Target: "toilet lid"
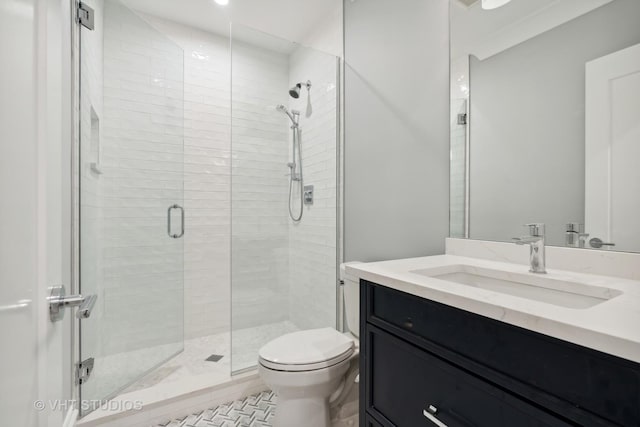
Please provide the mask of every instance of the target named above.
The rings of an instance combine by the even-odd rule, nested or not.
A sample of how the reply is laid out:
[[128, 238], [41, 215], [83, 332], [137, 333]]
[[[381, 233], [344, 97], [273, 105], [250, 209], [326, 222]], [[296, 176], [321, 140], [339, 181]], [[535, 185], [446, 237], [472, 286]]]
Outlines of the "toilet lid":
[[259, 351], [260, 362], [265, 366], [272, 369], [287, 371], [313, 370], [334, 365], [348, 358], [354, 352], [354, 341], [332, 328], [317, 329], [301, 331], [287, 334], [273, 340], [262, 347]]

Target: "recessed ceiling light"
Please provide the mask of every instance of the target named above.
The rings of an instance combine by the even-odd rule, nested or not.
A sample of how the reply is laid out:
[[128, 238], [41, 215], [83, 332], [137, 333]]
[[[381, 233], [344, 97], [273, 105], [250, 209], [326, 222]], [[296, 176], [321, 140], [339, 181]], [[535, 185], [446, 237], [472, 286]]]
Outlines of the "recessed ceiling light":
[[489, 10], [497, 8], [502, 6], [510, 2], [512, 0], [482, 0], [481, 3], [482, 9]]
[[230, 0], [214, 0], [215, 3], [219, 5], [224, 6], [228, 5], [229, 1]]

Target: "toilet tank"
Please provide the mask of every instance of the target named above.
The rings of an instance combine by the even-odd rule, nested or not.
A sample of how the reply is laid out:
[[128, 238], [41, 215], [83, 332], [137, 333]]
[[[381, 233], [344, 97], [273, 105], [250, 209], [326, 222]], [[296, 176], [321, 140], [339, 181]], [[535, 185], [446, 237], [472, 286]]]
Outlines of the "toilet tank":
[[359, 278], [353, 276], [347, 275], [345, 265], [361, 264], [361, 262], [349, 262], [341, 264], [340, 269], [340, 275], [341, 279], [344, 283], [343, 290], [343, 294], [346, 317], [346, 325], [350, 333], [359, 338], [359, 325], [360, 315], [359, 310], [360, 306], [359, 283]]

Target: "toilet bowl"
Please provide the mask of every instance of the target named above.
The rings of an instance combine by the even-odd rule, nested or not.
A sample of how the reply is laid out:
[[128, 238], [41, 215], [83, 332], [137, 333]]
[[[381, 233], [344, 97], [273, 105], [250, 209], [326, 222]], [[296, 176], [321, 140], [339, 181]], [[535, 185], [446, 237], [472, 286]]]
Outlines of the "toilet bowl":
[[326, 427], [330, 425], [330, 411], [332, 404], [336, 404], [338, 399], [337, 391], [344, 386], [345, 379], [357, 356], [354, 341], [332, 328], [324, 328], [291, 333], [277, 338], [260, 349], [259, 356], [259, 373], [264, 382], [275, 392], [278, 398], [274, 423], [274, 427]]
[[344, 276], [344, 263], [341, 267], [344, 284], [344, 298], [347, 315], [346, 322], [351, 333], [341, 333], [332, 328], [306, 330], [287, 334], [270, 341], [259, 350], [258, 371], [263, 381], [274, 391], [278, 398], [275, 416], [273, 423], [273, 427], [330, 427], [331, 408], [339, 405], [352, 389], [358, 372], [359, 293], [357, 280]]

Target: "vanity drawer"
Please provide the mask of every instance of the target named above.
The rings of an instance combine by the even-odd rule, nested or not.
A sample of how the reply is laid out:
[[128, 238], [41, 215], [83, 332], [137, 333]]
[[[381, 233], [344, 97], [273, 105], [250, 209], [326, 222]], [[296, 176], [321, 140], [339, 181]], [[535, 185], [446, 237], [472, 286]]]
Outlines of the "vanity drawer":
[[369, 284], [363, 288], [367, 302], [366, 320], [479, 375], [488, 379], [585, 425], [605, 425], [640, 426], [640, 365], [609, 355], [462, 310], [377, 285]]
[[[523, 400], [450, 364], [427, 352], [413, 346], [374, 327], [368, 327], [367, 340], [371, 362], [367, 369], [370, 378], [366, 404], [369, 412], [397, 427], [438, 426], [437, 422], [430, 420], [429, 415], [449, 427], [561, 427], [574, 425]], [[428, 412], [430, 405], [437, 409], [435, 414]]]

